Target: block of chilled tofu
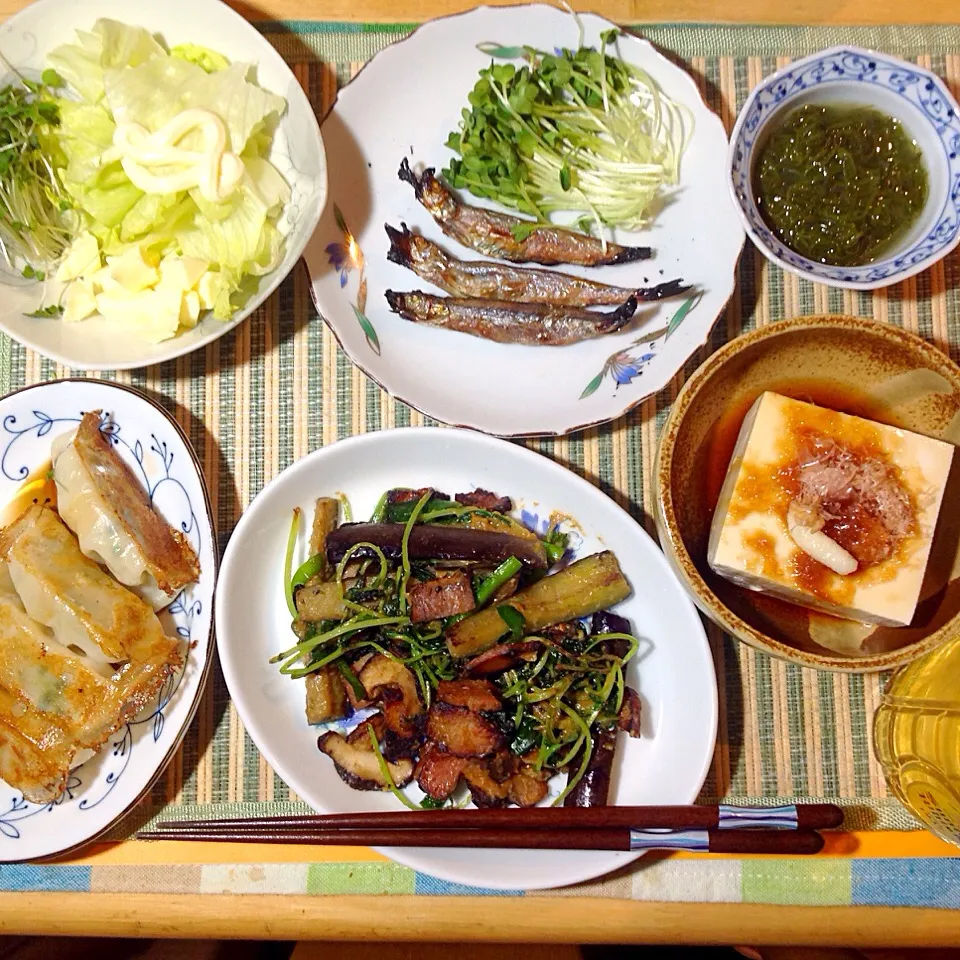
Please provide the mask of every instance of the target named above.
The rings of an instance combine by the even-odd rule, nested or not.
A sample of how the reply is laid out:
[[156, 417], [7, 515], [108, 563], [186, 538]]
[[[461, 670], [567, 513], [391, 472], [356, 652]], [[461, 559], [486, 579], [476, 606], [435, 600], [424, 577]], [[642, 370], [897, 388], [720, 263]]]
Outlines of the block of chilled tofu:
[[909, 625], [916, 609], [954, 451], [952, 444], [766, 391], [751, 407], [740, 431], [713, 518], [708, 549], [708, 563], [716, 573], [741, 586], [848, 619], [891, 626]]

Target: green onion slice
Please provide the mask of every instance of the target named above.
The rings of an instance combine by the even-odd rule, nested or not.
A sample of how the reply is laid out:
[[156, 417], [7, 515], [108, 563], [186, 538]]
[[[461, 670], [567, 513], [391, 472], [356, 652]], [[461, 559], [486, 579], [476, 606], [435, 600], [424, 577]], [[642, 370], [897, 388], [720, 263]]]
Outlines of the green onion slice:
[[372, 725], [368, 725], [367, 729], [372, 748], [375, 755], [382, 775], [386, 781], [389, 789], [402, 803], [410, 809], [416, 810], [420, 809], [419, 805], [410, 800], [397, 786], [393, 779], [386, 761], [382, 754], [375, 732]]
[[525, 629], [526, 623], [522, 613], [514, 607], [505, 604], [496, 608], [498, 613], [509, 629], [511, 635], [511, 639], [516, 640], [522, 638]]
[[483, 606], [497, 590], [513, 577], [522, 568], [522, 564], [516, 557], [509, 557], [500, 564], [497, 568], [483, 580], [476, 592], [476, 602], [478, 607]]

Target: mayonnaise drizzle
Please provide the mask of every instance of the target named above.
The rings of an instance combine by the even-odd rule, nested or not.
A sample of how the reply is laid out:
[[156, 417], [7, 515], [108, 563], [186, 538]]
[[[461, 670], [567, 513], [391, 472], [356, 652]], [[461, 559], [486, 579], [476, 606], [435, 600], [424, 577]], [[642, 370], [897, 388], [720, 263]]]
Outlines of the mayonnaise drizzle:
[[[243, 176], [244, 166], [241, 158], [227, 149], [227, 130], [217, 115], [209, 111], [193, 108], [181, 112], [153, 134], [136, 122], [117, 125], [113, 139], [114, 147], [119, 151], [122, 167], [132, 183], [147, 194], [167, 194], [197, 188], [204, 199], [210, 202], [224, 201], [235, 189]], [[202, 151], [184, 149], [176, 145], [187, 135], [196, 131], [202, 135]], [[163, 174], [150, 168], [164, 167]]]

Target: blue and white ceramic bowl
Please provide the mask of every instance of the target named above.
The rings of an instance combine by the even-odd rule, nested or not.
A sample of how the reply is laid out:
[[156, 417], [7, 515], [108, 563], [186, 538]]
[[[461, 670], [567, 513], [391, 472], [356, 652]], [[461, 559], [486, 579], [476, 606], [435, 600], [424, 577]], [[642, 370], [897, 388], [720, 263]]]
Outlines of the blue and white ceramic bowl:
[[10, 503], [26, 480], [49, 463], [51, 443], [58, 435], [76, 427], [84, 412], [102, 410], [101, 430], [147, 490], [155, 508], [170, 524], [183, 531], [198, 555], [202, 572], [198, 581], [185, 587], [160, 617], [168, 633], [181, 637], [186, 646], [186, 665], [161, 688], [155, 701], [110, 737], [97, 755], [73, 770], [64, 793], [55, 803], [39, 804], [26, 801], [21, 792], [0, 780], [0, 863], [44, 858], [70, 851], [100, 836], [142, 799], [176, 751], [198, 705], [213, 655], [213, 600], [217, 571], [217, 547], [209, 499], [200, 465], [185, 434], [170, 414], [138, 391], [100, 380], [67, 379], [28, 387], [0, 399], [0, 506]]
[[[730, 189], [748, 234], [762, 252], [781, 267], [807, 279], [837, 287], [864, 290], [888, 286], [920, 272], [952, 251], [960, 241], [960, 108], [942, 81], [934, 74], [915, 65], [887, 55], [852, 46], [838, 46], [797, 61], [765, 79], [752, 91], [734, 126], [729, 151]], [[810, 260], [787, 248], [764, 223], [751, 191], [751, 174], [757, 145], [764, 142], [764, 132], [772, 117], [784, 110], [790, 111], [806, 104], [869, 106], [899, 120], [921, 150], [927, 168], [929, 191], [926, 205], [911, 230], [880, 260], [857, 267], [830, 266]]]

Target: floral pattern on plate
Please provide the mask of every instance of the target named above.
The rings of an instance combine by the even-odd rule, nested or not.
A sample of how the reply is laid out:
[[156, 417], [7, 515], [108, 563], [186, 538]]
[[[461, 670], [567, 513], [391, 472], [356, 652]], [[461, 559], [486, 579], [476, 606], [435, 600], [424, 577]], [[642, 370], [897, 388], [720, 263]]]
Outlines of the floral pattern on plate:
[[350, 272], [356, 269], [359, 273], [359, 278], [356, 296], [351, 305], [357, 320], [366, 338], [367, 344], [379, 356], [380, 346], [376, 331], [372, 324], [364, 312], [366, 308], [367, 284], [365, 273], [365, 261], [361, 248], [347, 226], [339, 207], [334, 204], [334, 217], [343, 240], [329, 242], [325, 248], [329, 263], [339, 274], [341, 288], [347, 287]]
[[[598, 390], [608, 373], [614, 381], [615, 390], [622, 386], [630, 384], [656, 356], [656, 349], [668, 340], [699, 301], [700, 296], [688, 297], [671, 318], [666, 328], [651, 334], [642, 335], [631, 342], [627, 348], [610, 355], [599, 372], [586, 386], [580, 396], [581, 401], [590, 396]], [[635, 352], [636, 347], [642, 347], [643, 351]]]

